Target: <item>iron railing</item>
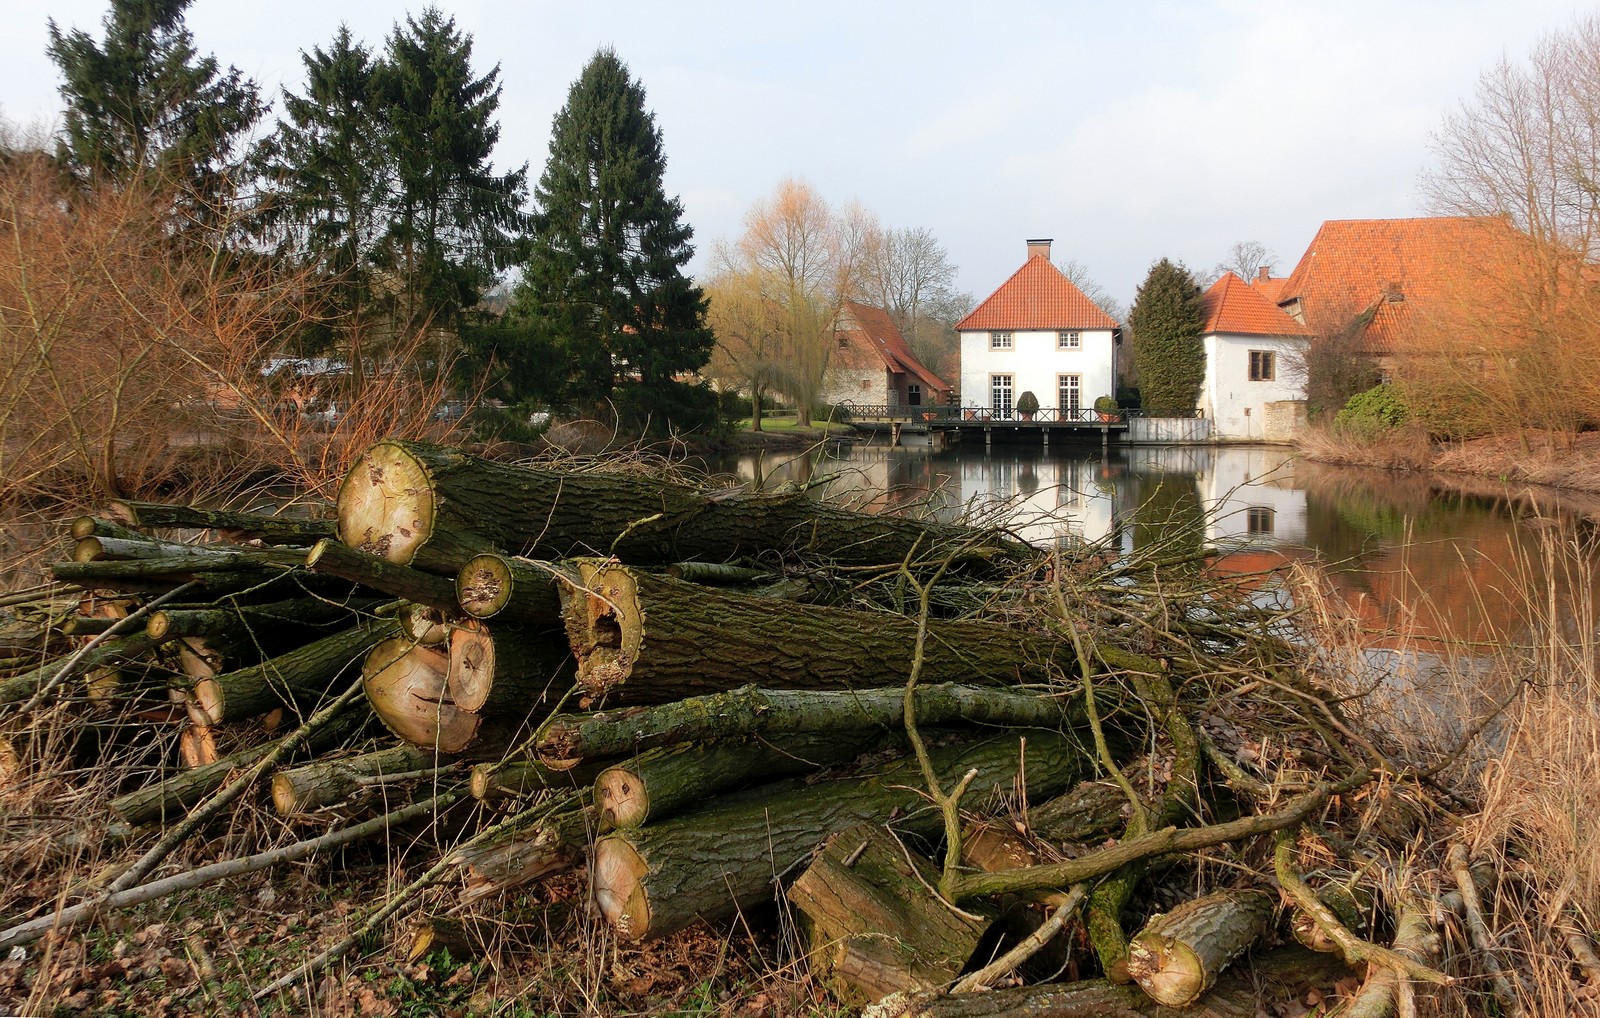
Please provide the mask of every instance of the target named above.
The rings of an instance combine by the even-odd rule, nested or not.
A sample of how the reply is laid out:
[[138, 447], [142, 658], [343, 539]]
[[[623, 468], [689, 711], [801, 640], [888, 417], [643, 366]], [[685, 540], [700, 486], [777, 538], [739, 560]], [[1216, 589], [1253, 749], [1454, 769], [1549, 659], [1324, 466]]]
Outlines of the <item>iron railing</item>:
[[1031, 414], [1024, 414], [1012, 408], [1009, 412], [986, 407], [932, 406], [912, 406], [904, 404], [867, 404], [843, 403], [834, 407], [833, 419], [847, 424], [854, 421], [871, 422], [902, 422], [939, 424], [1028, 423], [1045, 424], [1049, 423], [1090, 424], [1123, 422], [1132, 411], [1121, 410], [1105, 414], [1090, 408], [1068, 408], [1042, 407]]

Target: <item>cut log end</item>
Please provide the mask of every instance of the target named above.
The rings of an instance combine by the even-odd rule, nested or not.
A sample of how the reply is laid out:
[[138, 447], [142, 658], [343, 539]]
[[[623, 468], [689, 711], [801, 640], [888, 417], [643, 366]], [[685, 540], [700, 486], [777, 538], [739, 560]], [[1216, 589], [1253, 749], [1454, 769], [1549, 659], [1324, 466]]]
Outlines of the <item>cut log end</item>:
[[363, 689], [375, 712], [390, 730], [411, 744], [455, 754], [470, 746], [481, 721], [476, 715], [458, 708], [447, 693], [449, 662], [448, 656], [435, 648], [416, 645], [406, 639], [391, 639], [380, 643], [370, 651], [363, 665]]
[[271, 785], [271, 795], [275, 810], [281, 816], [288, 817], [297, 816], [314, 808], [310, 795], [303, 795], [294, 782], [287, 774], [280, 772], [274, 776]]
[[367, 450], [356, 462], [342, 483], [338, 496], [338, 536], [346, 544], [400, 564], [410, 564], [419, 548], [429, 540], [435, 523], [435, 503], [427, 467], [403, 447], [389, 442], [379, 442]]
[[1153, 999], [1167, 1007], [1185, 1007], [1196, 999], [1207, 989], [1207, 973], [1194, 952], [1182, 943], [1156, 938], [1135, 941], [1130, 947], [1126, 964], [1128, 975]]
[[457, 579], [457, 597], [462, 610], [475, 618], [488, 619], [499, 613], [510, 599], [514, 583], [504, 559], [497, 555], [482, 555], [469, 560], [459, 573]]
[[496, 659], [494, 642], [488, 630], [480, 621], [470, 621], [453, 628], [449, 638], [449, 659], [447, 685], [450, 697], [458, 708], [475, 712], [482, 708], [488, 700], [494, 682]]
[[647, 869], [644, 860], [627, 841], [609, 836], [596, 841], [592, 866], [593, 897], [603, 916], [624, 939], [642, 940], [650, 930], [650, 908], [643, 880]]
[[587, 693], [598, 696], [624, 683], [630, 675], [641, 648], [643, 629], [642, 611], [635, 581], [626, 569], [612, 565], [584, 562], [581, 567], [577, 585], [567, 589], [563, 598], [570, 642], [578, 662], [578, 682]]
[[221, 684], [217, 680], [214, 674], [199, 679], [194, 684], [188, 706], [191, 719], [197, 724], [209, 726], [222, 723], [225, 717], [225, 695]]
[[649, 796], [643, 780], [638, 774], [626, 767], [612, 767], [601, 773], [595, 781], [595, 802], [604, 825], [613, 828], [632, 828], [644, 824], [649, 814]]

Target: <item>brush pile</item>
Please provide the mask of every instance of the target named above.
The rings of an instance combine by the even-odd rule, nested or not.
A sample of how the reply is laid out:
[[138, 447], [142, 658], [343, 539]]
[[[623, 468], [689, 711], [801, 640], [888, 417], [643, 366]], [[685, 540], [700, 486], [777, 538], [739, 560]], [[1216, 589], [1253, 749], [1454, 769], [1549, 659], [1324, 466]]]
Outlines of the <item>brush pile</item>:
[[[1403, 759], [1331, 694], [1283, 609], [1208, 575], [1203, 550], [1179, 536], [1129, 558], [1033, 549], [996, 530], [849, 511], [793, 491], [713, 489], [627, 473], [502, 464], [448, 448], [391, 440], [371, 447], [347, 476], [328, 519], [295, 519], [123, 501], [71, 524], [76, 546], [49, 584], [0, 599], [0, 769], [13, 789], [88, 773], [112, 754], [144, 762], [107, 805], [106, 837], [128, 841], [124, 862], [51, 895], [13, 900], [0, 932], [0, 955], [167, 894], [423, 825], [438, 850], [408, 886], [365, 908], [350, 934], [256, 993], [291, 1010], [307, 978], [409, 911], [408, 954], [482, 951], [473, 923], [511, 891], [586, 866], [589, 902], [623, 942], [741, 915], [758, 924], [776, 899], [797, 919], [810, 969], [842, 1000], [881, 1014], [1252, 1014], [1261, 991], [1292, 1001], [1344, 989], [1354, 1014], [1386, 1014], [1422, 987], [1516, 999], [1488, 945], [1445, 944], [1450, 915], [1479, 932], [1479, 892], [1496, 877], [1432, 833], [1458, 804], [1439, 782], [1477, 731], [1426, 761]], [[174, 871], [175, 851], [244, 804], [266, 801], [302, 835], [294, 841]]]

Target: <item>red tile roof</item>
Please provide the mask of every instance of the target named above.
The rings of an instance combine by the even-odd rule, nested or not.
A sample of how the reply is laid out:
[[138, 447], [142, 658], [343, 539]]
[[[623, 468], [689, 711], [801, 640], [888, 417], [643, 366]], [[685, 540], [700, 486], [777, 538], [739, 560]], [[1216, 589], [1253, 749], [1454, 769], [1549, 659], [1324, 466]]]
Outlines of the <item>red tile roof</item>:
[[1044, 255], [1034, 255], [970, 314], [956, 324], [956, 330], [988, 330], [1115, 329], [1120, 325], [1091, 301]]
[[1258, 276], [1248, 281], [1251, 287], [1268, 300], [1276, 304], [1281, 301], [1281, 294], [1288, 277], [1262, 277]]
[[845, 328], [843, 320], [837, 334], [848, 340], [850, 345], [840, 352], [840, 366], [866, 367], [865, 357], [874, 354], [890, 372], [908, 374], [919, 379], [933, 391], [948, 392], [952, 387], [919, 362], [885, 310], [854, 302], [846, 302], [844, 309], [853, 328]]
[[1202, 296], [1203, 334], [1221, 333], [1266, 336], [1305, 336], [1310, 334], [1306, 328], [1230, 270], [1224, 273]]
[[1390, 353], [1407, 348], [1425, 322], [1431, 305], [1438, 307], [1442, 298], [1465, 297], [1482, 290], [1489, 279], [1504, 278], [1505, 267], [1527, 240], [1505, 217], [1433, 217], [1429, 218], [1365, 220], [1331, 220], [1324, 223], [1281, 291], [1280, 303], [1286, 305], [1298, 298], [1307, 325], [1316, 333], [1333, 333], [1364, 314], [1370, 319], [1363, 329], [1363, 345], [1369, 353]]

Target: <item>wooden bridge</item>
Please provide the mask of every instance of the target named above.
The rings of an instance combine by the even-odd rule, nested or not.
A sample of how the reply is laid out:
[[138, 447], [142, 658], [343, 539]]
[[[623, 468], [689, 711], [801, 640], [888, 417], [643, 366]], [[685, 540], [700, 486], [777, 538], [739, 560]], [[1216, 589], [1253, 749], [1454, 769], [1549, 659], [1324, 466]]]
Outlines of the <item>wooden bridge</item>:
[[869, 430], [887, 431], [895, 445], [903, 434], [928, 434], [956, 440], [982, 433], [986, 445], [990, 444], [996, 431], [1019, 432], [1038, 432], [1047, 448], [1052, 436], [1076, 438], [1099, 438], [1102, 446], [1108, 445], [1112, 437], [1127, 431], [1127, 412], [1101, 413], [1090, 408], [1066, 409], [1043, 407], [1029, 415], [1014, 411], [1006, 413], [985, 407], [882, 405], [843, 403], [834, 408], [833, 420]]

